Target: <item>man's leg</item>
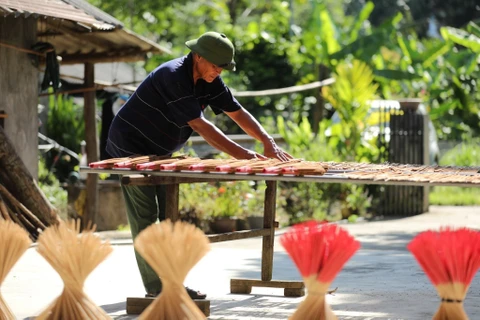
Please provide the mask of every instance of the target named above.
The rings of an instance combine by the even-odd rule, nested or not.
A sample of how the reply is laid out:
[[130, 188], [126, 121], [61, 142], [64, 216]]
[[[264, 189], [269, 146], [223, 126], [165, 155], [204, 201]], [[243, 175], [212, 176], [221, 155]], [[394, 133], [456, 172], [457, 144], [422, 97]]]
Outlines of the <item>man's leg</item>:
[[[133, 241], [140, 232], [152, 224], [155, 223], [158, 217], [158, 208], [156, 196], [156, 186], [122, 186], [122, 188], [126, 205], [127, 216], [129, 223]], [[157, 295], [161, 290], [161, 283], [159, 277], [155, 272], [139, 253], [135, 249], [135, 254], [138, 266], [146, 292], [150, 295]]]
[[[157, 191], [156, 189], [157, 194], [159, 213], [158, 217], [160, 221], [164, 220], [166, 217], [166, 187], [163, 185], [159, 185], [161, 186], [157, 186]], [[192, 299], [205, 299], [207, 295], [206, 294], [196, 290], [186, 287], [187, 292]]]

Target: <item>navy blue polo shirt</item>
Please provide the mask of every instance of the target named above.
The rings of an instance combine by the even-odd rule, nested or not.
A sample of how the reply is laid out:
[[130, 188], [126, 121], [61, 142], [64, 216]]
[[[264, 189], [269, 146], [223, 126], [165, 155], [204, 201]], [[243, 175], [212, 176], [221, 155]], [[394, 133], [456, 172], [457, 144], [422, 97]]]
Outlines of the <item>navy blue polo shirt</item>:
[[113, 119], [109, 131], [106, 149], [110, 157], [123, 157], [137, 155], [169, 155], [182, 148], [191, 135], [193, 131], [188, 122], [203, 116], [203, 110], [209, 105], [216, 115], [224, 111], [229, 112], [237, 111], [242, 107], [219, 76], [211, 84], [200, 78], [194, 86], [193, 77], [193, 57], [191, 53], [189, 55], [169, 61], [161, 65], [149, 74]]

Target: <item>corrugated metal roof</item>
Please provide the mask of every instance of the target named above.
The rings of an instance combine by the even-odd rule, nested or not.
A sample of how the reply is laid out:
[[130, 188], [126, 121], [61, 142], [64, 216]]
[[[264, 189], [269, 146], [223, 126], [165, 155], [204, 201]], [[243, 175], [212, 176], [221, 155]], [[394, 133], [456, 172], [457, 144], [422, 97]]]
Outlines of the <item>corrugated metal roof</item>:
[[95, 17], [97, 19], [109, 24], [115, 25], [118, 28], [123, 28], [123, 23], [105, 12], [87, 2], [88, 1], [80, 0], [63, 0], [63, 1], [72, 5], [84, 11], [90, 15]]
[[31, 18], [37, 19], [38, 27], [37, 37], [39, 41], [51, 43], [55, 48], [57, 55], [62, 56], [63, 64], [69, 64], [89, 62], [97, 63], [99, 62], [132, 61], [144, 60], [147, 53], [164, 53], [170, 51], [154, 42], [123, 28], [123, 24], [118, 20], [83, 0], [0, 0], [0, 19], [4, 16]]
[[48, 17], [73, 21], [86, 24], [97, 28], [106, 30], [115, 28], [115, 25], [107, 23], [101, 20], [97, 20], [94, 16], [89, 14], [83, 10], [72, 5], [65, 1], [57, 0], [0, 0], [0, 13], [3, 9], [5, 15], [14, 14], [16, 17], [23, 16], [29, 17], [30, 15]]

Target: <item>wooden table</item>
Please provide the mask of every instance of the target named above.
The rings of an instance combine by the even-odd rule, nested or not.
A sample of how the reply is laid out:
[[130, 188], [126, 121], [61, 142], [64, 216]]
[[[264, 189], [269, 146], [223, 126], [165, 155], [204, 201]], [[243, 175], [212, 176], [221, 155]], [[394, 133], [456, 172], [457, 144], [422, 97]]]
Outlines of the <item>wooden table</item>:
[[[192, 183], [245, 180], [266, 181], [266, 185], [264, 205], [264, 225], [262, 229], [240, 231], [221, 234], [207, 235], [211, 242], [227, 241], [262, 236], [262, 252], [261, 279], [231, 279], [230, 286], [231, 293], [250, 294], [252, 287], [267, 287], [284, 288], [284, 296], [299, 297], [305, 294], [304, 282], [299, 281], [282, 281], [272, 280], [274, 244], [277, 181], [296, 182], [335, 183], [347, 183], [377, 185], [398, 185], [421, 186], [427, 187], [438, 186], [480, 187], [480, 171], [470, 174], [478, 180], [453, 182], [445, 181], [434, 181], [411, 179], [407, 176], [399, 180], [378, 178], [380, 177], [368, 178], [358, 177], [350, 178], [345, 174], [349, 170], [328, 170], [326, 174], [318, 176], [307, 176], [260, 174], [237, 174], [206, 172], [182, 171], [142, 171], [126, 169], [94, 169], [85, 167], [80, 170], [87, 173], [105, 173], [122, 175], [122, 185], [166, 185], [167, 197], [166, 217], [174, 221], [179, 219], [179, 184], [184, 183]], [[209, 301], [207, 300], [206, 308], [208, 303], [208, 313], [209, 311]], [[151, 303], [145, 299], [144, 303]]]
[[[261, 279], [231, 279], [230, 284], [230, 292], [240, 294], [250, 294], [252, 287], [267, 287], [284, 288], [284, 296], [293, 297], [299, 297], [305, 295], [305, 287], [303, 281], [278, 281], [272, 280], [273, 266], [274, 240], [276, 224], [275, 220], [277, 183], [276, 181], [266, 181], [266, 186], [264, 202], [264, 215], [263, 213], [264, 224], [263, 229], [258, 229], [238, 231], [220, 234], [207, 235], [211, 243], [218, 242], [250, 238], [262, 236], [262, 244]], [[196, 183], [220, 181], [214, 177], [185, 177], [177, 176], [137, 175], [124, 175], [121, 180], [123, 185], [166, 185], [167, 200], [166, 207], [166, 218], [175, 221], [179, 219], [179, 185], [182, 183]], [[244, 176], [244, 180], [249, 180], [249, 176]]]

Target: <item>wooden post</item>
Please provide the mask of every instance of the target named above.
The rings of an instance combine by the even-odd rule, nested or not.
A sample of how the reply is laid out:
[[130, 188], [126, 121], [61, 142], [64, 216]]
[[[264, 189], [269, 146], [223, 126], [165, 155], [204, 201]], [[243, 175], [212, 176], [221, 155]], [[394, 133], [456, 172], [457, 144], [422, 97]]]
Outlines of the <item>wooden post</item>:
[[[85, 132], [86, 150], [88, 163], [98, 161], [97, 131], [96, 128], [96, 114], [95, 91], [89, 91], [84, 93], [84, 110]], [[95, 223], [96, 219], [97, 209], [98, 185], [98, 174], [88, 174], [86, 182], [86, 200], [85, 209], [82, 218], [82, 224], [83, 228], [87, 227], [91, 223]], [[94, 86], [94, 64], [90, 63], [85, 63], [84, 84], [86, 88]]]
[[166, 206], [166, 216], [167, 220], [169, 218], [173, 222], [178, 220], [179, 218], [179, 184], [177, 183], [173, 183], [175, 184], [170, 184], [166, 185], [166, 199], [167, 197]]
[[264, 202], [264, 228], [268, 229], [270, 230], [270, 234], [266, 236], [263, 236], [262, 245], [262, 257], [261, 280], [264, 281], [270, 281], [272, 278], [273, 264], [274, 242], [274, 236], [275, 230], [274, 226], [275, 222], [276, 202], [276, 193], [277, 185], [276, 181], [266, 181], [266, 186]]
[[[428, 114], [423, 116], [423, 164], [426, 165], [432, 165], [430, 162], [430, 132], [429, 121], [430, 119]], [[423, 208], [422, 212], [429, 212], [429, 201], [430, 187], [428, 186], [424, 186], [423, 201]]]

